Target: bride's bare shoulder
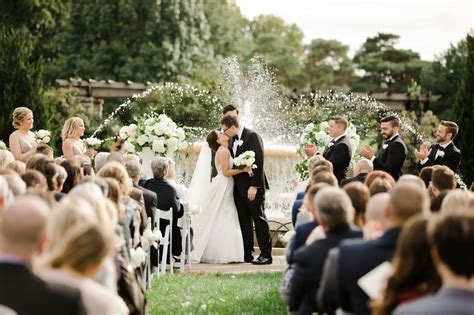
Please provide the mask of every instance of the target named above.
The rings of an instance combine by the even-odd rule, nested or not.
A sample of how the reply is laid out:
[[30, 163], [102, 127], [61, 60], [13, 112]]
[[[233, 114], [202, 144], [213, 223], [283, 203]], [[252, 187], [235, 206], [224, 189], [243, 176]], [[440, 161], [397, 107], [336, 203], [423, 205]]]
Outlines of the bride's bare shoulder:
[[217, 151], [216, 154], [220, 156], [230, 156], [230, 152], [228, 148], [221, 146], [220, 146]]

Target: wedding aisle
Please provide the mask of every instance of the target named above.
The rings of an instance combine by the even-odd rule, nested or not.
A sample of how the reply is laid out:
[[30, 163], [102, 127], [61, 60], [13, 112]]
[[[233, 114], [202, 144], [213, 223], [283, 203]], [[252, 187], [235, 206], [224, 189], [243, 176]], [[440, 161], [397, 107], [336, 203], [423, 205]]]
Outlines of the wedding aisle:
[[249, 273], [268, 272], [283, 272], [287, 266], [284, 256], [273, 256], [273, 264], [269, 265], [263, 265], [259, 266], [248, 263], [222, 264], [204, 264], [206, 263], [193, 264], [191, 270], [186, 270], [186, 273], [214, 273], [237, 274]]

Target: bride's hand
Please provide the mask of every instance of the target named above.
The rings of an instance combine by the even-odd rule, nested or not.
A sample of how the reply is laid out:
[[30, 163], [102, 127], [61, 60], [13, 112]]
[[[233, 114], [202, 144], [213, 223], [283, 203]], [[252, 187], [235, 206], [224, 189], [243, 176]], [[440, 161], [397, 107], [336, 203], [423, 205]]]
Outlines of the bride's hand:
[[247, 172], [248, 173], [252, 171], [252, 168], [249, 166], [245, 167], [243, 170], [242, 168], [242, 172]]

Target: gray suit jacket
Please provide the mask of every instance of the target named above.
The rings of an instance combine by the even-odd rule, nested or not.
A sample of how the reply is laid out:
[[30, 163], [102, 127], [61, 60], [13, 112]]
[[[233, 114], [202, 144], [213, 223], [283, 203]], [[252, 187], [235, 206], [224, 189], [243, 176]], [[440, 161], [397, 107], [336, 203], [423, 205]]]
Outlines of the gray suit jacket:
[[443, 287], [435, 294], [431, 294], [416, 300], [415, 301], [402, 304], [394, 311], [393, 315], [410, 315], [414, 314], [418, 315], [429, 314], [439, 315], [443, 314], [458, 315], [470, 315], [474, 314], [474, 291], [463, 290], [461, 289]]

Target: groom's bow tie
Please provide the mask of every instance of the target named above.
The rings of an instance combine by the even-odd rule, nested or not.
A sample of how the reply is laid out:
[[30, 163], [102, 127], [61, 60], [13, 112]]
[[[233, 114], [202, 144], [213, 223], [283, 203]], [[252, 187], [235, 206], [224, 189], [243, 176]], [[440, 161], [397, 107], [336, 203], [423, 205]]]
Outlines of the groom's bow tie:
[[239, 140], [239, 139], [238, 135], [234, 135], [236, 136], [232, 137], [232, 140], [235, 141]]
[[443, 152], [447, 149], [446, 148], [441, 146], [440, 144], [438, 147], [439, 152], [440, 151], [444, 151]]

